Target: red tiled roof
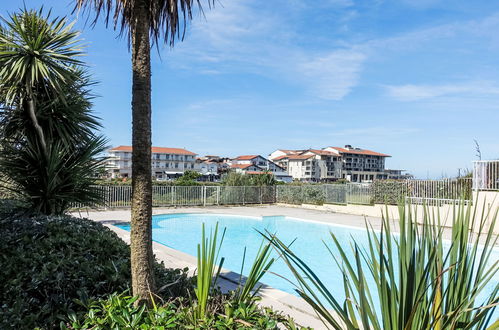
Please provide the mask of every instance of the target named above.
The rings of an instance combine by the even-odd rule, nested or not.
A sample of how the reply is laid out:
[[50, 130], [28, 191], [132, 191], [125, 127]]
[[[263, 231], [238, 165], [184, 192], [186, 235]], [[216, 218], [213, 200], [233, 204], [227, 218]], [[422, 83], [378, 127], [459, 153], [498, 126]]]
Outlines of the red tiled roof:
[[337, 155], [336, 153], [324, 150], [314, 149], [310, 149], [305, 152], [310, 152], [314, 153], [318, 155]]
[[[175, 148], [155, 147], [151, 147], [152, 154], [153, 153], [173, 154], [188, 155], [197, 155], [197, 154], [182, 148]], [[110, 151], [117, 151], [132, 152], [132, 146], [120, 146], [110, 149]]]
[[237, 168], [244, 169], [249, 167], [252, 166], [259, 167], [252, 164], [231, 164], [231, 168]]
[[283, 159], [291, 157], [288, 155], [281, 155], [283, 156], [279, 156], [273, 159], [273, 161], [277, 161]]
[[380, 153], [373, 151], [365, 149], [348, 149], [337, 147], [329, 147], [336, 150], [341, 153], [350, 154], [357, 154], [368, 155], [386, 157], [391, 157], [391, 156], [386, 154]]
[[268, 171], [247, 171], [244, 173], [249, 174], [254, 174], [252, 175], [261, 174], [272, 174], [272, 172]]
[[291, 155], [293, 156], [289, 156], [289, 160], [301, 160], [308, 159], [314, 157], [314, 155]]
[[241, 155], [243, 156], [239, 156], [236, 158], [234, 159], [241, 160], [251, 160], [255, 158], [259, 157], [259, 155]]

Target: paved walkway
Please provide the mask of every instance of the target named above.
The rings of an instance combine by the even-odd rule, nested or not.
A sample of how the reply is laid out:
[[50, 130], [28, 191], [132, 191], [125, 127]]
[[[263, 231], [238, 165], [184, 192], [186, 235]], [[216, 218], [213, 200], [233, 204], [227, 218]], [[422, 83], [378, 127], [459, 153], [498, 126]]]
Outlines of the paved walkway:
[[[188, 213], [204, 213], [261, 216], [285, 216], [321, 222], [338, 224], [359, 227], [365, 227], [365, 218], [361, 216], [350, 215], [314, 210], [272, 205], [259, 205], [257, 206], [246, 206], [226, 207], [222, 206], [206, 207], [160, 208], [153, 209], [153, 214]], [[261, 292], [262, 297], [261, 304], [283, 312], [293, 317], [298, 324], [319, 329], [325, 328], [308, 304], [302, 299], [279, 290], [264, 286]], [[128, 244], [131, 238], [129, 232], [115, 226], [113, 224], [130, 221], [130, 209], [115, 209], [113, 210], [81, 212], [72, 214], [79, 217], [85, 217], [102, 223], [118, 234]], [[167, 267], [176, 268], [188, 267], [192, 275], [197, 267], [196, 258], [180, 251], [172, 249], [153, 241], [153, 248], [157, 259], [164, 261]], [[223, 290], [235, 289], [239, 274], [223, 269], [222, 278], [219, 283]], [[380, 218], [371, 218], [367, 219], [374, 227], [380, 229]]]

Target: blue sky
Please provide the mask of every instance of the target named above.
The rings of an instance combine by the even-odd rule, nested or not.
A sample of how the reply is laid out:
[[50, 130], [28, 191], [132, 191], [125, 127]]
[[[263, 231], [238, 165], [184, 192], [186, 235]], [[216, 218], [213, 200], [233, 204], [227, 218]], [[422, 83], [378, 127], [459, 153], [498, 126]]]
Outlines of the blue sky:
[[[405, 169], [420, 178], [456, 175], [458, 169], [470, 168], [475, 156], [474, 138], [480, 143], [483, 159], [499, 157], [499, 12], [499, 2], [487, 0], [322, 0], [221, 0], [204, 18], [197, 14], [184, 41], [173, 48], [160, 46], [161, 58], [153, 51], [153, 144], [159, 146], [184, 147], [197, 153], [236, 156], [240, 154], [267, 154], [278, 148], [299, 148], [352, 145], [390, 154], [387, 167]], [[126, 40], [116, 38], [117, 33], [100, 22], [93, 30], [80, 15], [77, 25], [87, 46], [85, 60], [97, 81], [95, 111], [103, 119], [104, 131], [112, 145], [131, 144], [131, 64]], [[23, 0], [27, 7], [52, 7], [55, 14], [77, 19], [77, 15], [70, 15], [73, 2], [61, 0]], [[23, 1], [12, 0], [0, 6], [0, 13], [4, 15], [23, 6]]]

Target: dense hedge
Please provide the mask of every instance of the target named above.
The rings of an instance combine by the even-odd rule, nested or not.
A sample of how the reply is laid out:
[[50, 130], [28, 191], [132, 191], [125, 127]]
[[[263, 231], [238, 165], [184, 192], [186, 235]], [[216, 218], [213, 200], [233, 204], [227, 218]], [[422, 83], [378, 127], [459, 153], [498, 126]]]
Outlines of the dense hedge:
[[371, 190], [372, 197], [374, 203], [379, 204], [383, 204], [396, 205], [404, 201], [404, 197], [408, 195], [408, 188], [406, 184], [402, 181], [388, 180], [376, 180], [372, 183]]
[[[75, 303], [75, 299], [85, 300], [103, 298], [114, 292], [122, 292], [130, 287], [130, 249], [116, 234], [106, 227], [93, 221], [66, 216], [62, 217], [46, 217], [9, 216], [0, 220], [0, 329], [32, 329], [36, 326], [47, 328], [56, 327], [69, 311], [78, 312], [83, 308]], [[185, 295], [191, 286], [185, 272], [178, 270], [166, 270], [161, 264], [156, 264], [156, 274], [160, 287], [174, 281], [179, 283], [163, 295]]]

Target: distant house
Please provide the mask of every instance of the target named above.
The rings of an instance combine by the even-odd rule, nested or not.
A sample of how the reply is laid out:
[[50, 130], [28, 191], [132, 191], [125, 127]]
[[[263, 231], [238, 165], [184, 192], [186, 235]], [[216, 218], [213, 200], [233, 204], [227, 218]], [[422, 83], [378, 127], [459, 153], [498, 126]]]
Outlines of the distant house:
[[[153, 178], [161, 180], [179, 177], [187, 170], [195, 170], [195, 158], [196, 154], [192, 152], [182, 148], [151, 147], [152, 154], [151, 159], [151, 163]], [[113, 178], [132, 178], [132, 146], [119, 146], [108, 150], [108, 160], [106, 166], [109, 176]]]
[[198, 180], [205, 181], [217, 181], [220, 177], [220, 173], [219, 169], [220, 167], [220, 163], [216, 161], [208, 160], [203, 160], [203, 158], [198, 158], [197, 160], [196, 158], [195, 170], [201, 174], [201, 176]]
[[233, 170], [237, 173], [241, 173], [249, 171], [255, 172], [256, 171], [263, 171], [264, 169], [256, 165], [250, 164], [231, 164], [229, 168]]
[[243, 155], [235, 158], [231, 160], [231, 168], [237, 172], [244, 173], [252, 172], [254, 174], [259, 172], [263, 172], [272, 173], [276, 180], [287, 182], [291, 182], [292, 180], [291, 176], [286, 172], [286, 170], [277, 164], [265, 158], [260, 155]]

